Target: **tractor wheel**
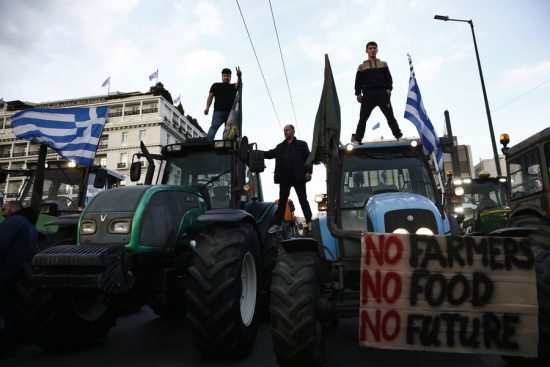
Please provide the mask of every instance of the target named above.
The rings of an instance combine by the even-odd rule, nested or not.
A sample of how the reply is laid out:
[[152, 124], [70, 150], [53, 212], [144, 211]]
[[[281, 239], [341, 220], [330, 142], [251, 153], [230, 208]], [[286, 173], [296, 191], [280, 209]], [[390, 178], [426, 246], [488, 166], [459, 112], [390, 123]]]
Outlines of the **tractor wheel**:
[[103, 293], [75, 292], [49, 292], [41, 298], [33, 313], [34, 340], [36, 344], [49, 351], [65, 351], [85, 347], [93, 344], [106, 336], [110, 328], [114, 326], [116, 319], [115, 308], [106, 302], [106, 297]]
[[250, 351], [257, 333], [258, 315], [257, 305], [259, 301], [260, 281], [260, 250], [256, 233], [249, 223], [212, 224], [206, 232], [201, 234], [192, 256], [189, 271], [190, 276], [187, 292], [188, 305], [187, 318], [198, 349], [205, 355], [216, 358], [231, 359], [239, 359], [245, 357]]
[[273, 277], [271, 289], [271, 304], [270, 309], [271, 330], [273, 347], [278, 363], [282, 366], [296, 367], [315, 366], [320, 366], [324, 361], [323, 351], [324, 335], [322, 324], [317, 315], [317, 304], [320, 297], [319, 259], [316, 254], [306, 253], [286, 253], [279, 258], [273, 272]]

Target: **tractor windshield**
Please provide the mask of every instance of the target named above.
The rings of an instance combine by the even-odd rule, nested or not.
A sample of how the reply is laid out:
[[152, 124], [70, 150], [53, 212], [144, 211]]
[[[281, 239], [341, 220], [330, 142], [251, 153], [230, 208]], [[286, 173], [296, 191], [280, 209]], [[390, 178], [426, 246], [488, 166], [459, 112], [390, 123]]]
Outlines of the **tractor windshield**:
[[423, 161], [418, 158], [409, 155], [383, 154], [371, 154], [359, 151], [356, 155], [344, 155], [342, 180], [340, 187], [340, 208], [362, 208], [372, 195], [389, 192], [404, 192], [420, 194], [435, 202], [436, 198], [430, 173]]
[[472, 181], [472, 184], [463, 184], [464, 191], [464, 195], [462, 200], [464, 204], [469, 204], [474, 205], [481, 211], [498, 207], [508, 207], [508, 202], [506, 196], [506, 188], [505, 184], [497, 181]]
[[[78, 211], [80, 204], [80, 198], [82, 190], [82, 184], [84, 180], [85, 168], [74, 168], [50, 167], [45, 170], [44, 176], [44, 182], [42, 194], [42, 204], [57, 204], [57, 211], [66, 212]], [[24, 206], [30, 205], [32, 193], [32, 185], [22, 201]]]
[[212, 208], [230, 208], [233, 155], [229, 152], [219, 152], [211, 150], [198, 150], [190, 153], [170, 157], [169, 163], [167, 164], [165, 173], [163, 176], [163, 184], [186, 186], [191, 186], [208, 189], [210, 197]]

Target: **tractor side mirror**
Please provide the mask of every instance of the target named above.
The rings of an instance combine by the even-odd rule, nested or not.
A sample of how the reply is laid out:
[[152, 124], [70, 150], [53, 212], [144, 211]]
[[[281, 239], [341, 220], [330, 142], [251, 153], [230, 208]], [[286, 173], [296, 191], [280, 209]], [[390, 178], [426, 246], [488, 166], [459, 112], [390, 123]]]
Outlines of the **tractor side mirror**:
[[135, 182], [139, 180], [141, 175], [141, 163], [140, 161], [136, 161], [132, 163], [130, 169], [130, 180], [133, 182]]
[[265, 168], [264, 159], [264, 153], [263, 151], [255, 150], [251, 150], [249, 153], [249, 167], [252, 172], [256, 173], [263, 172]]
[[103, 169], [99, 169], [95, 174], [94, 184], [93, 182], [94, 189], [95, 188], [104, 188], [106, 184], [107, 178], [107, 171]]

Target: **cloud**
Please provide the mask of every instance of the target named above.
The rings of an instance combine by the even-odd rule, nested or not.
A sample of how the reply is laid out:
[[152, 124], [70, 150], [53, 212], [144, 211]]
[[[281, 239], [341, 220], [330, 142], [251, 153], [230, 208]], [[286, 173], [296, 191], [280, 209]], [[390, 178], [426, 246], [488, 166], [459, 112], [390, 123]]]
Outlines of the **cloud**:
[[195, 76], [199, 74], [204, 74], [211, 75], [213, 70], [217, 70], [224, 62], [225, 58], [223, 54], [217, 51], [199, 49], [184, 55], [177, 64], [179, 73], [184, 76]]
[[426, 80], [433, 79], [437, 77], [441, 69], [443, 62], [442, 58], [436, 57], [432, 57], [424, 60], [419, 63], [415, 63], [413, 58], [413, 64], [416, 74], [421, 75], [422, 80]]
[[542, 61], [535, 65], [523, 65], [514, 69], [509, 70], [505, 71], [501, 79], [498, 84], [501, 87], [509, 87], [528, 83], [532, 84], [550, 78], [550, 61]]

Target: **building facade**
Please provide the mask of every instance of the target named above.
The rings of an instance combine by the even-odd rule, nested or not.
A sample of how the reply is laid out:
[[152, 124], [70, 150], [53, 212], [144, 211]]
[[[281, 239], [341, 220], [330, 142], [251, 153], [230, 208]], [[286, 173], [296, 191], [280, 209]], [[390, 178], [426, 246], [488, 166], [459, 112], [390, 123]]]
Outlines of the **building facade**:
[[[97, 96], [35, 104], [18, 101], [4, 102], [0, 100], [0, 168], [13, 170], [26, 169], [28, 162], [37, 162], [39, 146], [28, 141], [20, 139], [15, 136], [11, 127], [11, 116], [17, 112], [32, 107], [42, 108], [91, 107], [110, 106], [108, 117], [100, 140], [95, 158], [95, 163], [118, 172], [126, 177], [124, 184], [132, 184], [129, 179], [129, 168], [132, 161], [133, 154], [140, 152], [140, 141], [143, 141], [151, 153], [159, 153], [162, 146], [192, 138], [204, 137], [205, 133], [191, 116], [185, 116], [181, 105], [176, 107], [164, 97], [155, 93], [142, 93], [138, 92], [126, 93], [114, 92], [109, 95]], [[6, 183], [0, 184], [0, 191], [8, 198], [16, 197], [25, 177], [10, 177]], [[48, 150], [47, 160], [63, 159], [53, 150]], [[147, 167], [143, 164], [142, 169]]]
[[[475, 165], [474, 169], [475, 177], [477, 177], [481, 171], [486, 171], [490, 173], [491, 177], [497, 177], [497, 173], [495, 161], [494, 159], [482, 159], [479, 163]], [[499, 162], [501, 170], [501, 174], [505, 177], [507, 174], [506, 160], [504, 155], [499, 155]]]

